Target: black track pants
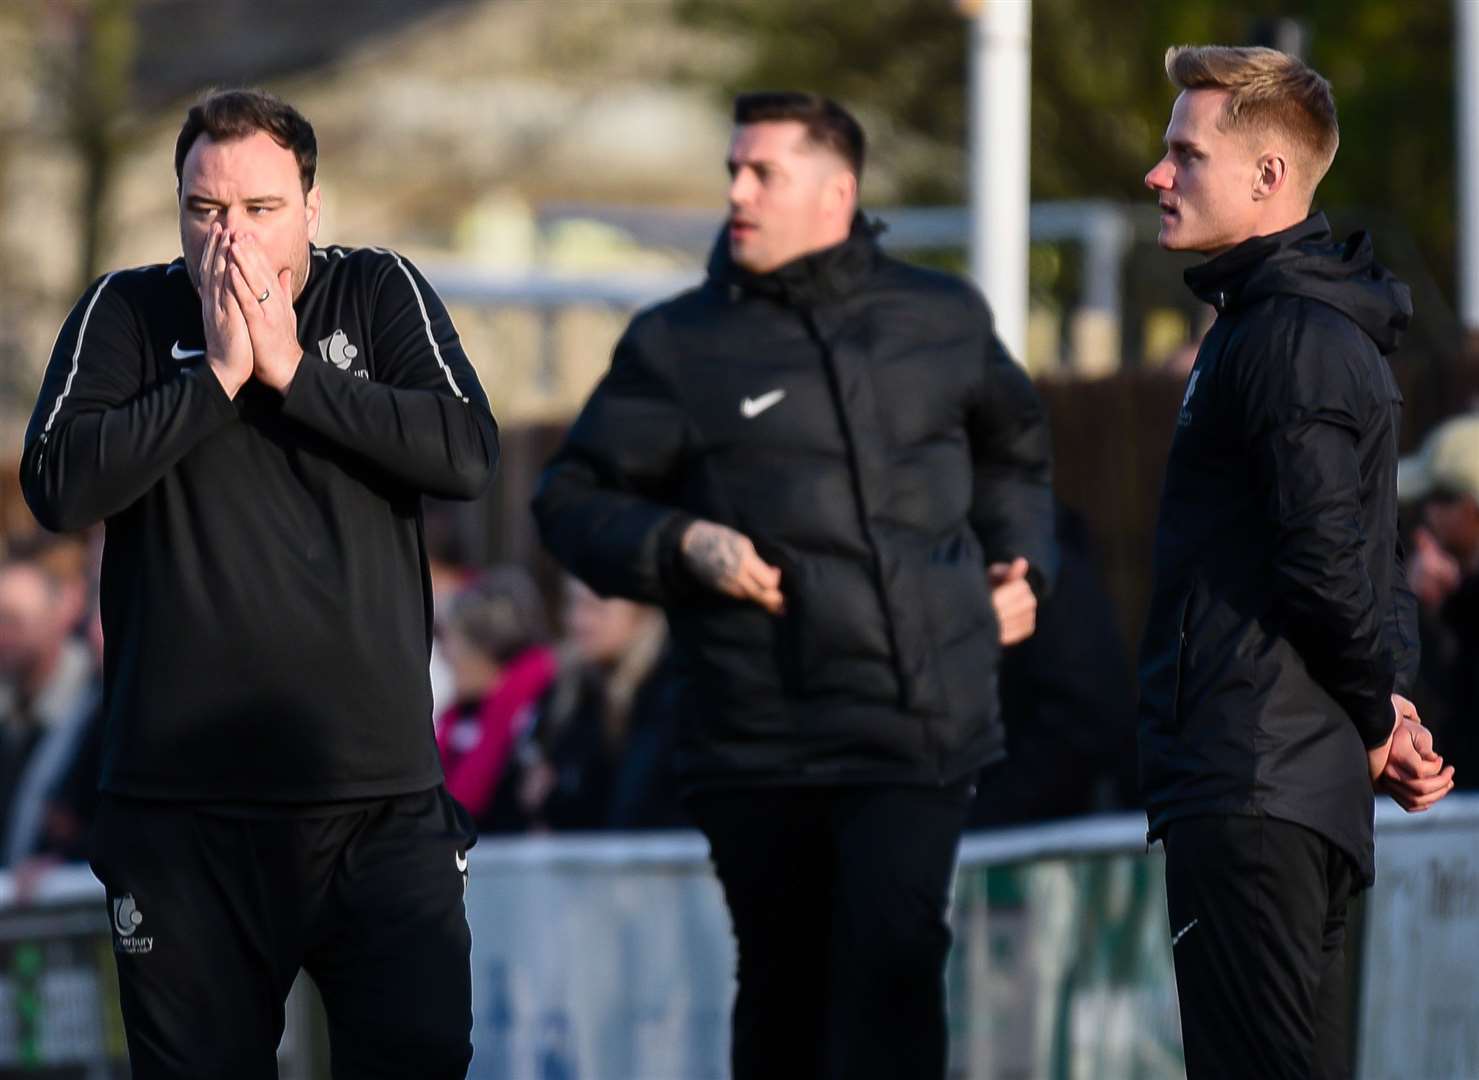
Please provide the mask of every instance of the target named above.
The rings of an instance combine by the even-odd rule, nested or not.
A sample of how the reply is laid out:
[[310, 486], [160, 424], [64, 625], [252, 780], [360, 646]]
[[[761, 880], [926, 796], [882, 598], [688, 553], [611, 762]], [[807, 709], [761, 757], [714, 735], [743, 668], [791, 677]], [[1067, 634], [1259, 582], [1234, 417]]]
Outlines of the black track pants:
[[263, 1080], [277, 1076], [276, 1049], [283, 1030], [285, 998], [301, 966], [315, 980], [328, 1014], [334, 1080], [416, 1077], [437, 1080], [465, 1077], [471, 1054], [470, 936], [463, 905], [468, 819], [443, 788], [351, 805], [355, 809], [322, 817], [223, 816], [186, 805], [105, 797], [93, 835], [93, 870], [106, 887], [132, 1073], [135, 1080]]
[[951, 940], [946, 914], [958, 846], [972, 789], [962, 782], [947, 788], [874, 787], [802, 788], [708, 792], [690, 799], [690, 811], [708, 838], [717, 874], [724, 890], [738, 945], [738, 986], [732, 1021], [733, 1080], [941, 1080], [945, 1076], [947, 1041], [943, 972]]
[[1188, 1080], [1211, 1078], [1319, 1080], [1349, 1076], [1348, 997], [1344, 970], [1346, 910], [1357, 880], [1349, 857], [1320, 835], [1296, 824], [1265, 817], [1193, 817], [1171, 823], [1165, 839], [1168, 907]]

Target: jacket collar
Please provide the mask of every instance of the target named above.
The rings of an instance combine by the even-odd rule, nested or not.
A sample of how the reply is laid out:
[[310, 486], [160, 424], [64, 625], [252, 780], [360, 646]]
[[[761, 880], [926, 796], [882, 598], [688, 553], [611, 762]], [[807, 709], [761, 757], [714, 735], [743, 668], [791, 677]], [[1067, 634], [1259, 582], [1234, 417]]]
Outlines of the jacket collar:
[[1276, 233], [1250, 238], [1217, 256], [1184, 272], [1184, 280], [1195, 295], [1221, 312], [1238, 306], [1243, 287], [1267, 260], [1280, 252], [1299, 244], [1330, 240], [1331, 231], [1324, 213], [1314, 213], [1299, 223]]
[[809, 308], [851, 294], [872, 270], [878, 253], [876, 237], [884, 230], [883, 223], [868, 221], [860, 211], [854, 218], [848, 238], [837, 245], [801, 256], [768, 273], [753, 273], [731, 262], [726, 233], [721, 232], [711, 252], [708, 267], [709, 280], [733, 293], [748, 293], [762, 295], [796, 307]]

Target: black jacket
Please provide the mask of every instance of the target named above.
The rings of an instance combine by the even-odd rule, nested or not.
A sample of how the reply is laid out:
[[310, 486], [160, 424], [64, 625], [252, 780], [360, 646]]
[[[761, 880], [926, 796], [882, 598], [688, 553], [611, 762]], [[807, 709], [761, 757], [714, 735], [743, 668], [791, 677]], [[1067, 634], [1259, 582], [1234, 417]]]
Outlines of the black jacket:
[[[846, 242], [757, 277], [732, 266], [721, 238], [706, 284], [637, 315], [617, 347], [611, 370], [596, 389], [542, 480], [534, 508], [546, 546], [597, 591], [663, 604], [669, 613], [683, 685], [677, 770], [686, 786], [757, 783], [946, 782], [1002, 754], [996, 683], [998, 635], [985, 574], [986, 563], [1022, 554], [1046, 581], [1054, 571], [1049, 439], [1043, 409], [1027, 378], [1000, 346], [979, 293], [960, 280], [886, 258], [861, 218]], [[694, 517], [725, 523], [751, 537], [762, 557], [782, 570], [788, 612], [781, 618], [699, 587], [683, 572], [677, 540]]]
[[252, 380], [231, 400], [205, 365], [201, 305], [182, 261], [109, 273], [86, 291], [61, 329], [26, 435], [20, 482], [28, 504], [43, 526], [66, 531], [106, 520], [100, 606], [105, 638], [106, 732], [101, 786], [118, 795], [195, 800], [295, 802], [370, 797], [425, 789], [442, 779], [432, 732], [429, 680], [431, 597], [421, 525], [421, 494], [471, 499], [485, 488], [497, 458], [497, 432], [485, 398], [440, 300], [412, 266], [391, 251], [313, 248], [308, 281], [294, 306], [304, 357], [285, 397]]
[[1337, 245], [1321, 214], [1281, 233], [1252, 239], [1185, 274], [1191, 289], [1219, 310], [1190, 375], [1168, 461], [1155, 549], [1155, 580], [1141, 656], [1140, 750], [1142, 783], [1153, 836], [1177, 817], [1205, 814], [1267, 815], [1307, 825], [1347, 851], [1371, 880], [1373, 800], [1364, 751], [1384, 741], [1394, 723], [1389, 694], [1406, 686], [1417, 662], [1416, 607], [1401, 570], [1395, 488], [1400, 395], [1384, 355], [1393, 351], [1411, 313], [1408, 289], [1374, 263], [1370, 240], [1362, 232]]

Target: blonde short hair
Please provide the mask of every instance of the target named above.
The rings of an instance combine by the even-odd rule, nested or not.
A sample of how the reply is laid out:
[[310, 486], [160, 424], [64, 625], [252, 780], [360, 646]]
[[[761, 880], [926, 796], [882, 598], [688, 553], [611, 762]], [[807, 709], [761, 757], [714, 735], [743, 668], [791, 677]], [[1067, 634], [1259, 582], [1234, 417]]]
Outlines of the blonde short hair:
[[1340, 141], [1334, 96], [1328, 81], [1296, 57], [1266, 47], [1174, 46], [1166, 50], [1165, 67], [1169, 79], [1178, 90], [1223, 90], [1229, 94], [1218, 126], [1220, 130], [1254, 132], [1274, 129], [1290, 137], [1304, 185], [1311, 194], [1331, 165]]

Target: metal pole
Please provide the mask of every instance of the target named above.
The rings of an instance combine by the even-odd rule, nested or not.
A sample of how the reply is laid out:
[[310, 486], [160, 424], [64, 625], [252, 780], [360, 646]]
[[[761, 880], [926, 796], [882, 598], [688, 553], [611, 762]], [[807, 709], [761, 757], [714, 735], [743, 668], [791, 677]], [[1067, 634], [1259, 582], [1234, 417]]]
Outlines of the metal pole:
[[1459, 314], [1466, 331], [1479, 331], [1479, 168], [1479, 91], [1479, 4], [1472, 0], [1455, 0], [1455, 40], [1454, 47], [1457, 138], [1456, 143], [1456, 166], [1459, 291]]
[[998, 336], [1018, 362], [1025, 362], [1028, 308], [1029, 169], [1031, 0], [960, 0], [961, 11], [971, 17], [970, 50], [971, 273], [993, 309]]

